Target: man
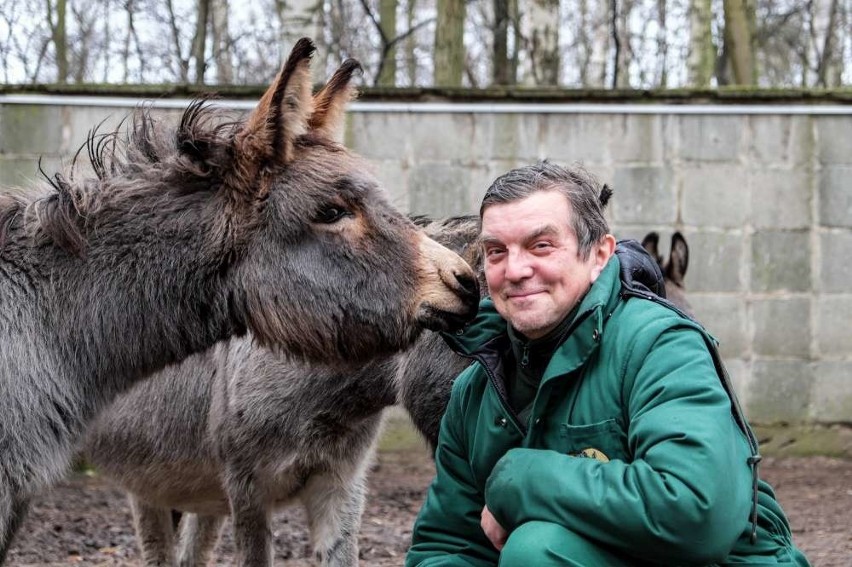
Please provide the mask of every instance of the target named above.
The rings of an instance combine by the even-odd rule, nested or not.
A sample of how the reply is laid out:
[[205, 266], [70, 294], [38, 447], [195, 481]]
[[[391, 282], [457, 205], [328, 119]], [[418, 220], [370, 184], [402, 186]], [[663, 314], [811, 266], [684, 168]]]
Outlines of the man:
[[475, 361], [456, 381], [443, 421], [435, 458], [437, 474], [416, 522], [406, 565], [516, 566], [759, 563], [777, 565], [807, 565], [807, 560], [792, 544], [788, 523], [769, 486], [756, 480], [756, 443], [735, 402], [713, 341], [703, 328], [648, 291], [663, 288], [658, 267], [635, 245], [615, 253], [616, 244], [603, 215], [600, 185], [585, 173], [545, 162], [511, 171], [496, 180], [486, 193], [480, 211], [485, 274], [491, 297], [483, 301], [477, 320], [460, 335], [445, 338], [457, 350]]

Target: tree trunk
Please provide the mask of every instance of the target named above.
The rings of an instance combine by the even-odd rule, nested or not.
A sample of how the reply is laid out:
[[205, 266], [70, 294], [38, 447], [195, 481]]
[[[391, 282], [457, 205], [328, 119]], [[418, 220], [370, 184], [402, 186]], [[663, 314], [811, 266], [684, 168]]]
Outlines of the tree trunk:
[[324, 39], [324, 34], [322, 14], [322, 0], [276, 0], [275, 4], [279, 24], [282, 61], [294, 44], [302, 37], [312, 38], [317, 50], [312, 58], [311, 72], [315, 83], [327, 80], [326, 69], [328, 64], [329, 48]]
[[195, 84], [204, 84], [204, 75], [206, 67], [205, 55], [206, 51], [207, 27], [209, 19], [210, 0], [198, 0], [198, 7], [195, 33], [193, 42], [192, 53], [195, 64]]
[[560, 12], [558, 0], [528, 0], [526, 5], [527, 11], [525, 21], [525, 46], [527, 54], [523, 80], [525, 84], [554, 86], [558, 84], [560, 68], [559, 35]]
[[716, 49], [713, 42], [712, 29], [712, 0], [690, 0], [690, 41], [689, 64], [689, 81], [691, 85], [700, 88], [709, 87], [715, 70]]
[[434, 46], [434, 85], [441, 87], [458, 87], [462, 85], [462, 78], [465, 66], [465, 50], [463, 40], [464, 25], [466, 16], [466, 0], [437, 0], [437, 17]]
[[755, 9], [753, 0], [723, 0], [725, 25], [724, 39], [727, 45], [727, 51], [733, 74], [733, 84], [744, 85], [756, 85], [755, 45]]
[[[835, 39], [838, 34], [838, 0], [828, 0], [818, 4], [824, 4], [820, 7], [828, 12], [820, 18], [823, 30], [822, 50], [817, 59], [816, 76], [816, 86], [827, 87], [839, 84], [840, 75], [837, 73], [838, 65], [842, 60], [835, 52], [835, 45], [843, 45]], [[818, 38], [814, 37], [815, 43]]]
[[[415, 86], [417, 82], [417, 68], [416, 49], [417, 43], [415, 34], [411, 33], [405, 40], [405, 64], [410, 86]], [[407, 29], [410, 30], [414, 27], [416, 19], [416, 0], [408, 0], [406, 13], [407, 25]]]
[[69, 64], [67, 38], [67, 0], [55, 0], [55, 15], [54, 10], [53, 0], [47, 0], [48, 19], [51, 31], [51, 40], [54, 45], [57, 73], [57, 83], [62, 84], [67, 83], [69, 75]]
[[668, 77], [667, 70], [668, 42], [666, 37], [668, 9], [668, 5], [667, 0], [658, 0], [657, 4], [658, 10], [658, 21], [657, 42], [658, 62], [657, 81], [656, 83], [659, 88], [666, 88]]
[[231, 57], [231, 41], [229, 27], [229, 11], [228, 0], [212, 0], [211, 8], [212, 14], [211, 20], [212, 24], [213, 55], [217, 71], [217, 80], [218, 84], [232, 84], [234, 79], [233, 68]]
[[492, 82], [496, 85], [506, 85], [511, 84], [509, 78], [510, 62], [508, 48], [509, 10], [509, 0], [493, 0], [494, 20], [493, 46], [492, 61]]
[[398, 0], [379, 0], [379, 21], [382, 38], [382, 54], [381, 71], [378, 77], [377, 84], [383, 86], [394, 86], [396, 83], [396, 46], [393, 42], [397, 36], [396, 27], [396, 15]]

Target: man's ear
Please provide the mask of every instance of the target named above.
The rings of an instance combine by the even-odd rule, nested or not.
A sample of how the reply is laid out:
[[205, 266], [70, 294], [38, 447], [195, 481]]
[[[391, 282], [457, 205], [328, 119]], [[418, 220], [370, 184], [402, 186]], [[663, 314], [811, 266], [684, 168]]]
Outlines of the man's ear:
[[593, 263], [591, 274], [591, 283], [595, 282], [614, 253], [616, 245], [616, 240], [614, 236], [610, 234], [606, 234], [593, 248], [591, 252]]

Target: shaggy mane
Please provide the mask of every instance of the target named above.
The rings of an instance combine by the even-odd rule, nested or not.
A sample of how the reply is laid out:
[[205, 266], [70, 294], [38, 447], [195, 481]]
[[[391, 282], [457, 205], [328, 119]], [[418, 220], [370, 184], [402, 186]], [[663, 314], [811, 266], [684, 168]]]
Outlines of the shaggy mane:
[[[132, 194], [136, 198], [165, 198], [165, 187], [177, 188], [186, 194], [210, 188], [221, 171], [231, 166], [230, 143], [241, 122], [222, 119], [227, 111], [208, 105], [208, 99], [196, 99], [187, 108], [176, 126], [152, 116], [150, 106], [139, 107], [131, 115], [130, 125], [124, 128], [124, 119], [112, 132], [98, 133], [99, 125], [92, 129], [65, 172], [56, 172], [51, 176], [38, 167], [47, 183], [27, 193], [0, 195], [0, 249], [5, 242], [14, 219], [22, 214], [27, 231], [38, 240], [47, 239], [74, 255], [82, 255], [86, 242], [86, 232], [91, 219], [103, 208]], [[81, 179], [77, 178], [88, 165], [92, 173]], [[77, 163], [84, 151], [87, 159], [83, 164]]]

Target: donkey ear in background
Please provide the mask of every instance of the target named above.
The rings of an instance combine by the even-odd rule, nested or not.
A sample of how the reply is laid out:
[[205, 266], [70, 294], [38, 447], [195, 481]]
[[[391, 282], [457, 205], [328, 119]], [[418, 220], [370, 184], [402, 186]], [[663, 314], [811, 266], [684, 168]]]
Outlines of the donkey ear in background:
[[253, 112], [249, 115], [244, 126], [235, 137], [234, 143], [236, 166], [244, 183], [254, 186], [256, 177], [265, 166], [286, 164], [293, 159], [296, 138], [307, 131], [307, 122], [312, 110], [310, 60], [315, 50], [314, 44], [306, 37], [297, 42], [277, 78], [264, 94]]
[[659, 253], [658, 249], [659, 239], [658, 233], [654, 232], [649, 232], [643, 239], [641, 243], [643, 248], [660, 264], [662, 264], [662, 258]]
[[337, 142], [343, 142], [344, 118], [346, 106], [357, 94], [356, 88], [351, 84], [352, 77], [363, 70], [360, 63], [353, 59], [346, 59], [323, 88], [314, 98], [314, 109], [308, 124], [309, 129]]
[[668, 261], [664, 269], [665, 275], [675, 283], [682, 286], [688, 266], [689, 254], [688, 246], [684, 237], [680, 232], [675, 232], [672, 236], [671, 249]]

